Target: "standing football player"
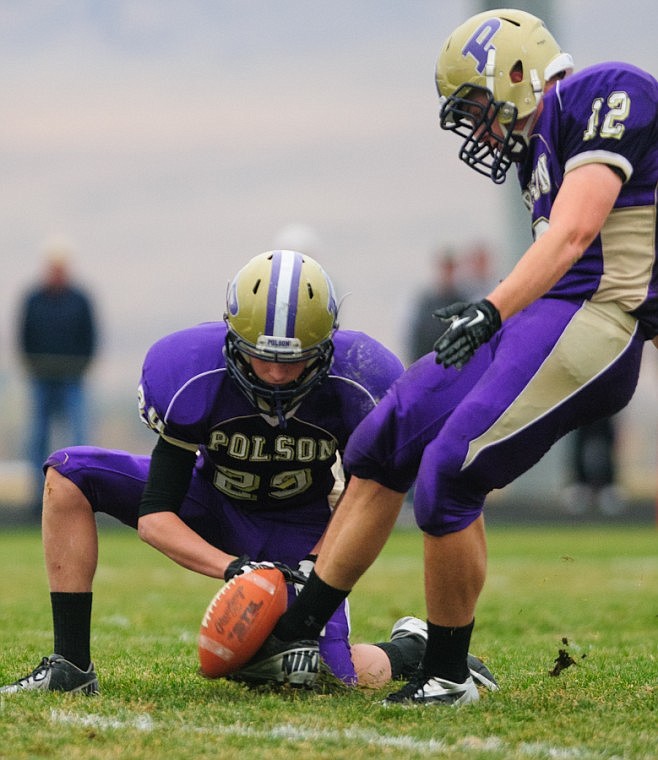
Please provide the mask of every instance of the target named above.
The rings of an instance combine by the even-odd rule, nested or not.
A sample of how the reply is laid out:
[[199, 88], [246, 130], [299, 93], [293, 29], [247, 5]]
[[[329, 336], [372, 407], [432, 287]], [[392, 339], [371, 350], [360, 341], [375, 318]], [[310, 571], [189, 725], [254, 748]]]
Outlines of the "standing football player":
[[[428, 640], [421, 666], [407, 685], [387, 698], [386, 703], [465, 705], [480, 698], [466, 663], [478, 598], [485, 580], [487, 555], [482, 509], [488, 492], [506, 486], [540, 460], [555, 441], [577, 426], [622, 410], [634, 394], [644, 343], [658, 334], [657, 188], [658, 184], [658, 82], [646, 72], [625, 63], [601, 64], [573, 74], [571, 57], [564, 53], [539, 19], [522, 11], [499, 9], [474, 16], [456, 29], [440, 51], [436, 73], [443, 128], [461, 136], [460, 158], [499, 184], [514, 163], [531, 216], [535, 240], [511, 271], [481, 302], [460, 302], [434, 312], [446, 328], [431, 354], [412, 366], [353, 433], [342, 461], [351, 479], [307, 585], [273, 630], [276, 640], [311, 639], [379, 553], [394, 524], [406, 491], [417, 475], [414, 506], [417, 523], [423, 531]], [[259, 653], [249, 666], [258, 667]]]
[[[364, 333], [337, 329], [337, 303], [329, 277], [317, 262], [297, 251], [273, 251], [256, 256], [241, 269], [229, 287], [225, 321], [205, 323], [167, 336], [151, 347], [145, 359], [138, 393], [141, 419], [159, 435], [151, 457], [92, 447], [70, 447], [54, 452], [45, 463], [46, 481], [43, 506], [43, 537], [54, 627], [54, 654], [44, 658], [31, 674], [0, 690], [6, 694], [29, 688], [97, 693], [99, 682], [89, 653], [92, 588], [98, 553], [95, 514], [105, 513], [138, 530], [140, 538], [186, 568], [225, 581], [266, 561], [275, 561], [289, 581], [309, 572], [331, 514], [330, 499], [335, 480], [332, 470], [354, 429], [402, 372], [400, 360]], [[375, 685], [415, 669], [425, 648], [425, 622], [408, 616], [395, 623], [389, 643], [350, 646], [348, 610], [344, 604], [328, 622], [319, 651], [335, 675], [346, 682]], [[303, 685], [314, 673], [318, 657], [317, 644], [299, 646], [292, 666], [270, 652], [279, 680]]]

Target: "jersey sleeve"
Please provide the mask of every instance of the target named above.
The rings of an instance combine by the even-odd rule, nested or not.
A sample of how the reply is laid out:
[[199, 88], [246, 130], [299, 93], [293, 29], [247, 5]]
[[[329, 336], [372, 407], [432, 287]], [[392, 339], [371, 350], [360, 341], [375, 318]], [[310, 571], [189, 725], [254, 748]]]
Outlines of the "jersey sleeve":
[[562, 115], [563, 154], [565, 173], [588, 163], [604, 163], [616, 169], [626, 182], [641, 165], [646, 154], [653, 149], [658, 138], [658, 82], [646, 72], [627, 64], [609, 63], [593, 67], [561, 82], [555, 88]]
[[398, 357], [376, 340], [360, 332], [340, 331], [334, 335], [335, 354], [330, 374], [330, 380], [337, 393], [338, 415], [342, 421], [341, 428], [344, 432], [341, 448], [358, 424], [370, 413], [386, 394], [393, 383], [405, 371], [402, 363]]
[[155, 343], [148, 351], [143, 364], [141, 378], [138, 390], [139, 412], [142, 421], [169, 442], [187, 449], [194, 451], [204, 439], [206, 421], [225, 371], [223, 352], [225, 329], [223, 323], [208, 323], [168, 335]]
[[189, 486], [196, 458], [194, 453], [167, 442], [164, 438], [160, 437], [152, 452], [148, 477], [139, 505], [139, 516], [166, 511], [178, 513]]
[[341, 331], [335, 334], [335, 358], [331, 373], [339, 375], [363, 387], [376, 403], [380, 401], [394, 381], [403, 373], [404, 369], [402, 362], [395, 354], [378, 341], [363, 333], [354, 331]]

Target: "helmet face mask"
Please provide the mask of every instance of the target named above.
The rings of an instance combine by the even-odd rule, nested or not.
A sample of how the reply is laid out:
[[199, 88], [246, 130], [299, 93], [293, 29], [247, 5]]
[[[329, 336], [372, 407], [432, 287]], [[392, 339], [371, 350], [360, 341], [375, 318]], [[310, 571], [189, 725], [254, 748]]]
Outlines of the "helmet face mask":
[[[280, 425], [285, 427], [287, 415], [300, 404], [304, 397], [327, 376], [333, 353], [333, 342], [327, 341], [314, 357], [310, 359], [297, 379], [284, 385], [273, 385], [266, 382], [256, 374], [249, 359], [254, 353], [240, 350], [241, 341], [230, 331], [227, 335], [226, 346], [227, 369], [234, 380], [256, 409], [270, 416], [276, 417]], [[298, 359], [275, 359], [284, 362], [301, 361]]]
[[[574, 67], [571, 56], [562, 52], [557, 43], [540, 19], [526, 12], [512, 9], [498, 9], [475, 15], [456, 29], [443, 46], [436, 65], [436, 82], [440, 100], [442, 128], [455, 132], [464, 138], [459, 156], [470, 166], [501, 184], [511, 164], [524, 160], [531, 130], [535, 122], [547, 83], [566, 74]], [[483, 92], [488, 103], [485, 107]]]
[[[337, 326], [337, 304], [332, 284], [325, 272], [312, 258], [295, 251], [271, 251], [255, 257], [242, 268], [229, 286], [225, 319], [228, 327], [225, 352], [228, 373], [257, 410], [277, 419], [280, 426], [285, 426], [287, 417], [310, 391], [323, 381], [329, 371], [333, 352], [332, 336]], [[307, 363], [297, 379], [284, 385], [272, 385], [257, 376], [251, 362], [252, 357], [268, 362]]]
[[465, 84], [442, 103], [440, 118], [441, 127], [465, 139], [459, 151], [459, 158], [476, 171], [490, 177], [497, 184], [504, 182], [507, 172], [514, 161], [521, 161], [526, 153], [527, 146], [520, 136], [513, 131], [517, 121], [516, 107], [506, 102], [495, 101], [490, 91], [482, 87]]

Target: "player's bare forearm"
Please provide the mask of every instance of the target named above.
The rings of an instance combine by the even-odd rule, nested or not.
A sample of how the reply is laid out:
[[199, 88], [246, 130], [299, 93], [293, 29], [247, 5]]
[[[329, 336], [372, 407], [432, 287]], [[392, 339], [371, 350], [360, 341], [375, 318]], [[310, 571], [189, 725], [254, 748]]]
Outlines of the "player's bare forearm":
[[557, 233], [553, 235], [551, 230], [547, 230], [543, 236], [531, 246], [506, 278], [501, 281], [486, 298], [497, 308], [503, 321], [525, 308], [549, 291], [571, 267], [576, 259], [582, 254], [582, 250], [578, 251], [567, 245]]
[[587, 164], [566, 174], [553, 206], [549, 223], [519, 261], [512, 271], [486, 298], [498, 308], [503, 321], [529, 305], [549, 291], [581, 256], [601, 230], [617, 199], [622, 183], [620, 177], [604, 164]]
[[190, 570], [210, 577], [223, 579], [226, 567], [236, 557], [227, 554], [212, 546], [191, 529], [174, 512], [158, 512], [141, 516], [138, 523], [138, 531], [141, 539], [180, 565]]

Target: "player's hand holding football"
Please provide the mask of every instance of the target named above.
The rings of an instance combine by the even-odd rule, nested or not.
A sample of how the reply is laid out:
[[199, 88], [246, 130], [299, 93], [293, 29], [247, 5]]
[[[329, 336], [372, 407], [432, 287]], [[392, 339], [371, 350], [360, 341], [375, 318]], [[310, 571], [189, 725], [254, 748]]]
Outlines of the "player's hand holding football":
[[253, 561], [246, 555], [242, 555], [231, 562], [227, 567], [224, 574], [224, 580], [227, 582], [236, 576], [244, 574], [260, 568], [276, 568], [282, 573], [287, 583], [303, 584], [306, 580], [305, 576], [297, 570], [294, 570], [284, 563], [279, 562], [261, 561], [259, 562]]
[[449, 323], [448, 327], [434, 345], [436, 363], [443, 364], [446, 368], [453, 366], [458, 369], [462, 368], [473, 355], [478, 347], [489, 340], [501, 325], [501, 319], [499, 311], [489, 300], [484, 299], [476, 303], [458, 302], [446, 307], [434, 311], [433, 316]]

